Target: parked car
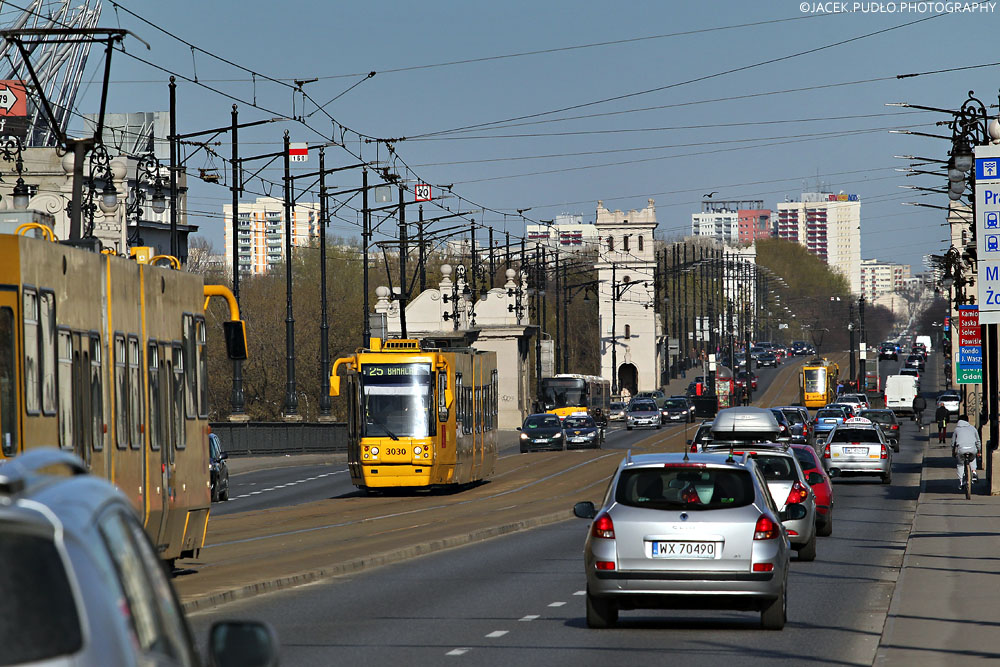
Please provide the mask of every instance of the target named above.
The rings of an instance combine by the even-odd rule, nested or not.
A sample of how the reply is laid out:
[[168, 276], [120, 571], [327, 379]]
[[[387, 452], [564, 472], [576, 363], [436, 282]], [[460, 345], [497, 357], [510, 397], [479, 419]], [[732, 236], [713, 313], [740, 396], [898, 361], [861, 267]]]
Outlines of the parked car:
[[625, 410], [626, 406], [625, 402], [619, 401], [614, 401], [610, 403], [609, 421], [623, 421], [625, 418]]
[[661, 408], [661, 412], [664, 422], [673, 421], [681, 421], [691, 423], [695, 421], [695, 407], [689, 398], [685, 396], [672, 396], [666, 400]]
[[520, 453], [541, 450], [564, 450], [566, 446], [566, 440], [562, 422], [557, 415], [546, 413], [530, 414], [518, 429], [520, 433]]
[[228, 501], [230, 496], [229, 481], [229, 472], [227, 463], [228, 453], [222, 450], [220, 438], [215, 433], [209, 433], [209, 447], [210, 459], [209, 463], [210, 477], [211, 501]]
[[843, 476], [872, 475], [879, 476], [884, 484], [890, 484], [892, 480], [892, 455], [893, 449], [886, 439], [881, 429], [875, 426], [870, 420], [861, 417], [848, 420], [834, 428], [828, 437], [823, 448], [823, 458], [827, 471], [832, 477]]
[[805, 444], [810, 442], [810, 419], [806, 408], [799, 406], [783, 406], [775, 409], [780, 410], [787, 419], [791, 433], [791, 442]]
[[787, 614], [788, 534], [781, 522], [806, 515], [803, 505], [791, 502], [782, 513], [778, 508], [755, 461], [748, 456], [734, 461], [715, 455], [649, 454], [625, 457], [614, 474], [604, 505], [598, 509], [592, 502], [576, 503], [574, 515], [593, 520], [584, 548], [584, 565], [587, 582], [586, 618], [589, 628], [610, 627], [617, 622], [620, 610], [651, 608], [697, 608], [759, 610], [762, 628], [778, 630], [784, 627]]
[[599, 449], [603, 446], [605, 438], [604, 429], [598, 425], [594, 419], [588, 415], [570, 415], [563, 420], [563, 428], [565, 435], [567, 449], [580, 448], [590, 448]]
[[[87, 472], [86, 465], [72, 454], [52, 448], [37, 448], [0, 464], [0, 558], [4, 565], [3, 604], [14, 611], [3, 620], [3, 664], [92, 665], [202, 665], [181, 607], [157, 553], [148, 538], [129, 500], [112, 484]], [[277, 635], [269, 625], [254, 621], [219, 621], [212, 626], [208, 643], [211, 665], [243, 664], [277, 665]]]
[[822, 461], [813, 447], [809, 445], [793, 444], [791, 448], [799, 463], [815, 495], [816, 511], [817, 535], [826, 537], [832, 535], [833, 523], [833, 485], [823, 466]]
[[638, 398], [631, 401], [626, 411], [626, 427], [628, 431], [638, 426], [643, 426], [654, 427], [658, 429], [662, 427], [662, 415], [660, 410], [656, 403], [651, 399], [647, 398]]
[[936, 402], [936, 406], [943, 406], [953, 415], [957, 415], [960, 410], [960, 394], [954, 390], [948, 390], [939, 395]]
[[899, 423], [893, 411], [888, 409], [871, 409], [867, 410], [862, 410], [858, 416], [870, 420], [880, 428], [895, 452], [899, 452]]

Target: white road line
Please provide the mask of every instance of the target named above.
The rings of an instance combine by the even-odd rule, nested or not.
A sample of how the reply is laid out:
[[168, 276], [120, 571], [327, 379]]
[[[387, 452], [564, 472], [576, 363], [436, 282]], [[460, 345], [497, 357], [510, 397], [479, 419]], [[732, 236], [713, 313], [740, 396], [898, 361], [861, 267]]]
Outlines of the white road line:
[[559, 607], [563, 606], [567, 603], [562, 601], [556, 601], [558, 602], [553, 602], [548, 605], [550, 607]]
[[446, 653], [445, 655], [450, 656], [460, 656], [468, 652], [470, 650], [466, 648], [456, 648]]
[[492, 632], [485, 635], [486, 638], [498, 638], [508, 634], [509, 631], [505, 630], [498, 630]]
[[586, 591], [584, 590], [580, 590], [582, 591], [578, 591], [574, 592], [573, 596], [582, 596], [586, 595]]
[[519, 621], [524, 622], [529, 622], [536, 619], [540, 618], [540, 615], [527, 615], [519, 619]]

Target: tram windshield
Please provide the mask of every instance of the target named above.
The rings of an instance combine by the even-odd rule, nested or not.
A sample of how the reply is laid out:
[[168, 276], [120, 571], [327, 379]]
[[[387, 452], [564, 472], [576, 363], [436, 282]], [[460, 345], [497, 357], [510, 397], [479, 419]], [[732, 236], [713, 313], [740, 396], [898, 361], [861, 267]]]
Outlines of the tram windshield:
[[825, 391], [826, 369], [820, 368], [814, 369], [804, 369], [804, 381], [805, 379], [804, 390], [807, 393], [821, 393]]
[[573, 378], [562, 379], [558, 378], [548, 378], [542, 380], [542, 400], [546, 410], [564, 407], [574, 407], [587, 405], [587, 393], [585, 380]]
[[433, 376], [430, 363], [400, 363], [396, 364], [366, 364], [362, 366], [361, 380], [363, 397], [364, 427], [363, 436], [392, 438], [411, 437], [424, 438], [435, 434], [435, 421], [433, 417]]

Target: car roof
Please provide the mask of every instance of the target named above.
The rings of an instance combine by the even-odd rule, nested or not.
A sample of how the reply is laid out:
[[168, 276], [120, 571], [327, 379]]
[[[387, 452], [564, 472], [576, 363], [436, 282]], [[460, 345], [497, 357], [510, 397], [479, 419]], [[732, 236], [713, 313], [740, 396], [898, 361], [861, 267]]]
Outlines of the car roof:
[[700, 453], [660, 453], [635, 455], [627, 454], [622, 463], [623, 468], [658, 466], [670, 464], [707, 464], [719, 466], [746, 467], [740, 460], [734, 457], [733, 461], [728, 461], [728, 453], [724, 452]]

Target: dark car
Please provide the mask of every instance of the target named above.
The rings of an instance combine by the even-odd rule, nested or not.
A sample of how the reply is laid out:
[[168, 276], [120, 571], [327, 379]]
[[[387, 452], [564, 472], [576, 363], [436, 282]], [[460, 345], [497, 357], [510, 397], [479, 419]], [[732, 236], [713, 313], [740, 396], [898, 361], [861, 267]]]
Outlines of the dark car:
[[580, 448], [601, 448], [604, 442], [604, 429], [600, 427], [592, 417], [586, 416], [571, 415], [563, 420], [563, 428], [565, 435], [567, 449]]
[[689, 423], [695, 421], [695, 407], [688, 397], [684, 397], [674, 396], [666, 399], [661, 409], [662, 417], [665, 422], [672, 421], [681, 421]]
[[790, 442], [792, 439], [792, 431], [790, 422], [783, 412], [780, 408], [769, 408], [778, 423], [780, 431], [777, 440], [781, 442]]
[[793, 443], [806, 444], [810, 442], [810, 437], [809, 416], [806, 408], [799, 406], [783, 406], [776, 409], [780, 410], [788, 421], [791, 431], [791, 440]]
[[519, 437], [521, 453], [540, 450], [562, 450], [566, 448], [566, 440], [562, 422], [557, 415], [546, 413], [530, 414], [518, 429], [521, 433]]
[[761, 352], [756, 359], [758, 367], [776, 367], [778, 364], [778, 359], [774, 352], [769, 350]]
[[686, 440], [691, 452], [697, 452], [702, 451], [703, 446], [712, 440], [712, 430], [713, 421], [707, 419], [699, 425], [692, 439]]
[[790, 353], [795, 356], [802, 356], [807, 354], [808, 344], [806, 341], [793, 341], [789, 347]]
[[899, 452], [899, 423], [893, 411], [888, 409], [867, 409], [861, 411], [859, 416], [868, 419], [880, 427], [884, 435], [891, 445], [894, 451]]
[[898, 360], [897, 348], [896, 345], [890, 342], [884, 342], [880, 345], [879, 352], [879, 360], [889, 359]]
[[925, 358], [920, 353], [911, 353], [907, 358], [905, 362], [905, 368], [914, 368], [921, 372], [924, 371], [925, 363]]
[[230, 496], [229, 473], [226, 461], [228, 453], [222, 450], [220, 438], [212, 432], [209, 436], [210, 461], [209, 465], [210, 477], [211, 501], [228, 501]]
[[751, 371], [744, 371], [746, 370], [737, 372], [736, 383], [740, 386], [745, 386], [748, 379], [750, 383], [750, 388], [753, 390], [757, 390], [758, 386], [758, 380], [756, 374]]

